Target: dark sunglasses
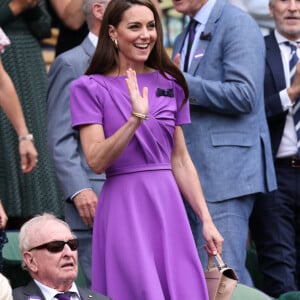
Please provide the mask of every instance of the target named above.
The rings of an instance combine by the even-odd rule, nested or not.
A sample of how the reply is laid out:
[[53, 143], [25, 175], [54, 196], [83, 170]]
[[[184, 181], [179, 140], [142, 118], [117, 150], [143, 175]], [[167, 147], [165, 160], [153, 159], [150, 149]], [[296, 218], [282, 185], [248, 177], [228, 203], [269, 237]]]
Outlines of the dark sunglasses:
[[63, 247], [67, 244], [70, 248], [73, 251], [77, 250], [79, 243], [78, 239], [70, 239], [72, 240], [64, 241], [54, 241], [50, 242], [34, 247], [29, 250], [30, 251], [37, 249], [46, 249], [50, 252], [52, 253], [56, 253], [60, 252], [65, 248]]

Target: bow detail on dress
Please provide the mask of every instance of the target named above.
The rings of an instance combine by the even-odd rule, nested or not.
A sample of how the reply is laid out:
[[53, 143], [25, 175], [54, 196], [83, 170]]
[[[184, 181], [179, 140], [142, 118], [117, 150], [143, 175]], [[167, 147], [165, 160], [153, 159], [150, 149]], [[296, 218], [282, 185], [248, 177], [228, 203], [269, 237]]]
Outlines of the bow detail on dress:
[[157, 97], [164, 96], [173, 98], [174, 96], [173, 90], [172, 88], [170, 89], [165, 89], [157, 88], [156, 93], [156, 95]]

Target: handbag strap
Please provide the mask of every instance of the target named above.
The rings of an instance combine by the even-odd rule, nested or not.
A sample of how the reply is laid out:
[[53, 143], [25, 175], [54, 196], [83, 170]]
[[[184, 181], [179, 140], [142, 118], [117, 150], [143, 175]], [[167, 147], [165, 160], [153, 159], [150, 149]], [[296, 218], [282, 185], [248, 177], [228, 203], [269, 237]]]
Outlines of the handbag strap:
[[[223, 261], [220, 255], [221, 254], [217, 254], [216, 256], [209, 255], [208, 253], [208, 269], [209, 269], [213, 268], [217, 266], [220, 269], [226, 268], [227, 266]], [[218, 265], [215, 264], [213, 260], [214, 257], [218, 264]]]

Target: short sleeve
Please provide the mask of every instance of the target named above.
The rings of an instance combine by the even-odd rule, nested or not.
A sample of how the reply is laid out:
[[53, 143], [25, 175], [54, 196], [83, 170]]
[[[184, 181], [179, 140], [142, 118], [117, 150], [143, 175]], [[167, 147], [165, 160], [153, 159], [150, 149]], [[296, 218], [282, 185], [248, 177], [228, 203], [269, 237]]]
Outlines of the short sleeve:
[[174, 85], [175, 95], [175, 96], [177, 103], [176, 123], [176, 125], [180, 125], [187, 124], [191, 123], [190, 114], [189, 102], [188, 101], [184, 102], [185, 97], [183, 88], [178, 84], [176, 82]]
[[101, 87], [92, 77], [87, 75], [83, 75], [71, 83], [70, 90], [70, 107], [72, 119], [72, 126], [75, 127], [80, 125], [93, 124], [103, 124], [103, 109], [102, 105], [101, 100], [98, 95], [102, 95], [99, 91]]

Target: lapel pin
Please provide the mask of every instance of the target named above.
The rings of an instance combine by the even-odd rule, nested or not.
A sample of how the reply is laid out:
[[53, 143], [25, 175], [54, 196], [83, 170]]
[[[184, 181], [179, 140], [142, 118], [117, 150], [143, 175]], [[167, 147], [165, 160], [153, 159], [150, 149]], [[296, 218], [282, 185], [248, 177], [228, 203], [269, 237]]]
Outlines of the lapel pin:
[[195, 59], [199, 59], [204, 56], [205, 52], [205, 49], [199, 49], [194, 56]]

